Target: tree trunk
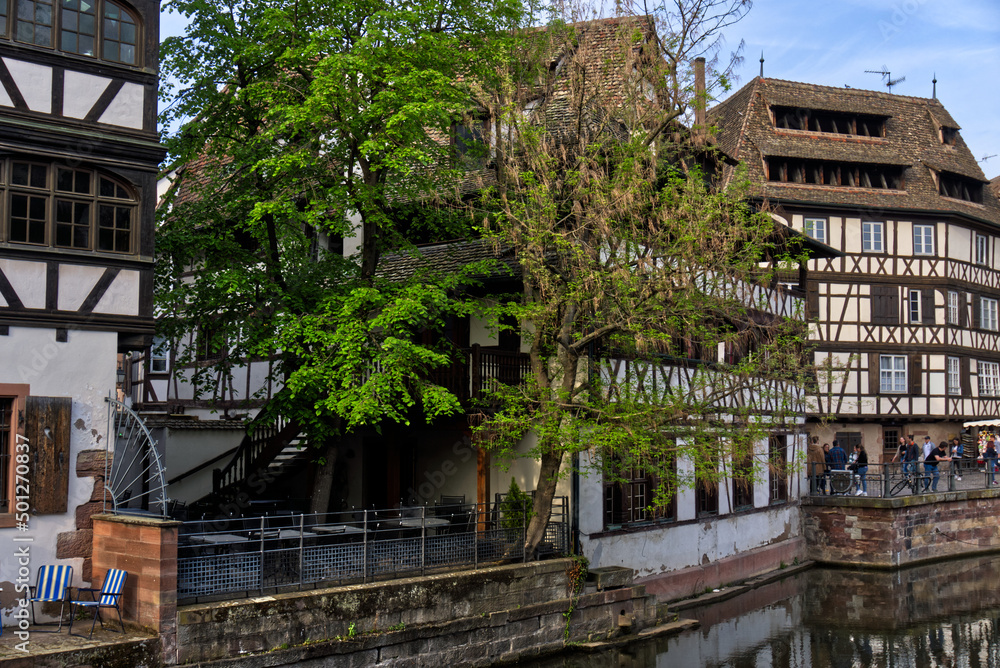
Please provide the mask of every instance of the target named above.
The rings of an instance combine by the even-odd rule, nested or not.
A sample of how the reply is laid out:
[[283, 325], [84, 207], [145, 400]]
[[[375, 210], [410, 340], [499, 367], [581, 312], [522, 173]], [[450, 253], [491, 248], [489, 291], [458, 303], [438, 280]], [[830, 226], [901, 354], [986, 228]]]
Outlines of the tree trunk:
[[550, 449], [542, 454], [540, 462], [540, 470], [533, 503], [533, 515], [527, 528], [525, 544], [525, 553], [528, 559], [534, 559], [539, 545], [544, 537], [549, 518], [558, 481], [558, 477], [562, 456], [562, 450]]
[[335, 469], [337, 462], [338, 449], [335, 443], [326, 446], [323, 453], [324, 463], [316, 469], [310, 502], [310, 513], [328, 513], [332, 491]]

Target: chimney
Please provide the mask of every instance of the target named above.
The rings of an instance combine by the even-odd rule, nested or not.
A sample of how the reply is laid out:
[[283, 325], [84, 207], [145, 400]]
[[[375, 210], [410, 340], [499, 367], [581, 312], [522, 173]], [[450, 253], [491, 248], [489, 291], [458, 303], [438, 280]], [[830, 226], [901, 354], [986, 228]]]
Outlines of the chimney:
[[703, 143], [705, 135], [706, 113], [706, 100], [705, 61], [705, 57], [699, 57], [694, 60], [695, 80], [695, 95], [694, 99], [695, 123], [695, 127], [694, 138], [697, 145]]

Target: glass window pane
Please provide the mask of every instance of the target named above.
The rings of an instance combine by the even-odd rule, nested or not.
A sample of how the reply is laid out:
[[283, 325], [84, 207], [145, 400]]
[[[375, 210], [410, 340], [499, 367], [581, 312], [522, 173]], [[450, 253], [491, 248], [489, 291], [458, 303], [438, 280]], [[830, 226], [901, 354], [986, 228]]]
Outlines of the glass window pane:
[[16, 185], [27, 185], [28, 181], [29, 165], [25, 163], [14, 162], [12, 168], [12, 183]]
[[51, 5], [41, 2], [36, 2], [35, 11], [35, 23], [40, 26], [52, 26], [52, 9]]
[[119, 22], [115, 20], [105, 19], [104, 24], [104, 39], [119, 40]]
[[40, 165], [30, 165], [30, 183], [31, 187], [46, 189], [47, 187], [47, 167]]
[[73, 220], [72, 215], [72, 202], [64, 200], [56, 200], [56, 219], [57, 223], [72, 223]]
[[79, 17], [79, 33], [90, 35], [95, 35], [96, 18], [93, 14], [84, 14]]
[[127, 44], [122, 44], [120, 48], [120, 61], [129, 64], [135, 64], [135, 47]]
[[78, 53], [77, 33], [63, 31], [61, 35], [61, 48], [65, 51], [76, 53]]
[[76, 172], [75, 185], [75, 192], [79, 193], [90, 194], [90, 173], [79, 171]]
[[69, 192], [73, 192], [73, 181], [74, 174], [72, 170], [65, 169], [57, 169], [57, 178], [56, 189], [62, 191]]
[[115, 192], [115, 184], [111, 181], [102, 177], [100, 180], [100, 190], [99, 194], [103, 197], [113, 197]]
[[62, 13], [62, 29], [65, 31], [77, 31], [78, 27], [78, 12], [64, 9]]
[[122, 22], [120, 27], [121, 33], [121, 42], [134, 45], [136, 42], [136, 29], [134, 23], [130, 23]]
[[107, 60], [119, 61], [119, 53], [118, 44], [119, 43], [105, 40], [103, 43], [103, 50], [102, 57]]
[[94, 45], [95, 41], [93, 36], [85, 35], [80, 35], [79, 38], [78, 53], [89, 56], [94, 56], [95, 54]]
[[11, 198], [11, 215], [15, 217], [23, 218], [27, 216], [27, 196], [15, 194]]
[[45, 207], [46, 201], [44, 198], [36, 197], [31, 197], [29, 203], [29, 217], [33, 219], [44, 220], [45, 216]]
[[118, 18], [121, 12], [119, 7], [115, 3], [108, 1], [105, 4], [104, 16], [111, 18]]

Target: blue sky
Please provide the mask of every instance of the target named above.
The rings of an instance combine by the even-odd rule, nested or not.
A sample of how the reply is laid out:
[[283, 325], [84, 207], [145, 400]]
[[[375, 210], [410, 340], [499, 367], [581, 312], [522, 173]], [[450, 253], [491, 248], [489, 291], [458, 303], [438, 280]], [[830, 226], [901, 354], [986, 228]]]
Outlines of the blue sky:
[[1000, 175], [1000, 18], [1000, 2], [990, 0], [834, 0], [806, 2], [799, 0], [755, 0], [753, 8], [743, 20], [728, 29], [725, 34], [729, 51], [745, 40], [744, 60], [734, 91], [758, 75], [763, 50], [765, 77], [826, 85], [887, 91], [879, 75], [864, 72], [887, 67], [894, 79], [905, 76], [907, 80], [891, 88], [893, 93], [921, 97], [932, 97], [932, 79], [937, 76], [937, 97], [962, 128], [961, 135], [977, 160], [990, 155], [995, 156], [979, 163], [988, 179]]
[[[759, 74], [761, 51], [765, 57], [764, 72], [766, 77], [834, 86], [886, 90], [879, 75], [864, 72], [888, 68], [894, 78], [906, 76], [906, 81], [892, 88], [892, 93], [931, 98], [933, 77], [937, 74], [937, 96], [962, 128], [961, 133], [977, 160], [989, 155], [995, 156], [979, 163], [988, 179], [1000, 175], [1000, 32], [1000, 3], [995, 0], [755, 0], [753, 10], [724, 34], [730, 51], [745, 39], [745, 60], [734, 90]], [[160, 35], [179, 34], [185, 25], [179, 17], [163, 14]]]

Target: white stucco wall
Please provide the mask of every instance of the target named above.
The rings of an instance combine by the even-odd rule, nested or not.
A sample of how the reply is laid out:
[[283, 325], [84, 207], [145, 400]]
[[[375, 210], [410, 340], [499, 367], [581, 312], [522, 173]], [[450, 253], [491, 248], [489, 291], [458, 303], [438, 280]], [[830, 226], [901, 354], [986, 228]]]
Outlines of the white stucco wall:
[[[93, 478], [76, 477], [76, 461], [80, 452], [87, 449], [104, 449], [106, 440], [108, 406], [104, 399], [115, 389], [117, 338], [116, 333], [70, 330], [67, 342], [56, 342], [54, 329], [17, 327], [11, 326], [8, 336], [0, 336], [0, 383], [29, 384], [31, 396], [68, 397], [72, 399], [69, 484], [67, 512], [56, 515], [34, 515], [30, 517], [29, 531], [23, 533], [15, 528], [0, 529], [0, 543], [7, 549], [0, 557], [0, 588], [12, 587], [17, 575], [17, 564], [12, 558], [16, 538], [31, 538], [30, 542], [15, 544], [29, 546], [31, 583], [39, 565], [56, 563], [56, 541], [59, 533], [76, 530], [75, 511], [78, 506], [89, 501], [93, 488]], [[83, 558], [60, 561], [74, 566], [74, 585], [85, 586], [81, 578]], [[6, 608], [2, 614], [7, 615], [11, 610]]]

